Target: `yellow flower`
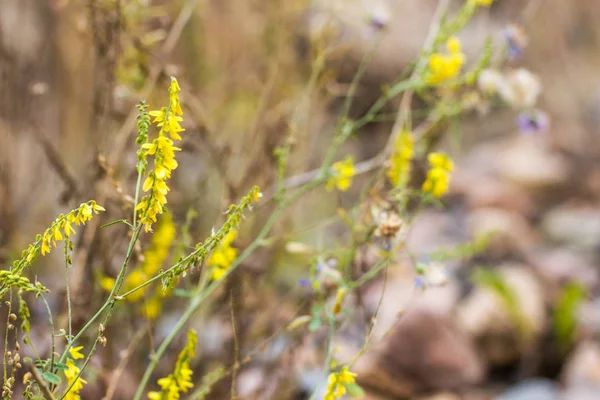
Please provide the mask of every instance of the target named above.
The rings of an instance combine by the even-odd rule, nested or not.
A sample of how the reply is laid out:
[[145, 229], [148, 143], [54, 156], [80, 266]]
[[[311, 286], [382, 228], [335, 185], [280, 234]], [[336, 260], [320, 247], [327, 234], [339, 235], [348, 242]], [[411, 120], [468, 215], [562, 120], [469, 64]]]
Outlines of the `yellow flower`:
[[[169, 252], [176, 235], [176, 229], [171, 216], [168, 212], [161, 220], [152, 238], [151, 247], [144, 253], [144, 261], [142, 265], [132, 270], [125, 279], [122, 291], [127, 292], [144, 283], [158, 272], [169, 255]], [[113, 289], [115, 282], [113, 278], [105, 276], [100, 279], [100, 284], [105, 291], [109, 292]], [[142, 299], [145, 293], [145, 287], [128, 295], [126, 299], [130, 302], [136, 302]], [[146, 304], [141, 310], [142, 313], [147, 314], [148, 305]], [[148, 301], [148, 303], [152, 302], [154, 298]]]
[[329, 375], [328, 380], [328, 386], [327, 391], [325, 395], [324, 400], [334, 400], [342, 397], [346, 392], [346, 385], [349, 384], [355, 383], [355, 378], [358, 374], [350, 372], [348, 367], [344, 366], [337, 372], [333, 372]]
[[77, 347], [72, 347], [69, 349], [69, 353], [73, 359], [80, 359], [84, 358], [84, 355], [79, 352], [83, 349], [83, 346], [79, 346]]
[[92, 219], [93, 215], [106, 210], [92, 200], [86, 203], [83, 203], [77, 208], [65, 215], [61, 214], [58, 217], [46, 231], [41, 235], [36, 243], [29, 245], [28, 249], [23, 254], [23, 258], [16, 263], [21, 270], [29, 266], [39, 252], [43, 256], [51, 251], [51, 249], [56, 247], [58, 241], [70, 238], [71, 234], [76, 233], [71, 224], [81, 225]]
[[332, 165], [332, 176], [329, 180], [327, 184], [327, 190], [330, 191], [335, 187], [342, 191], [346, 191], [352, 184], [352, 180], [355, 174], [355, 170], [353, 162], [351, 157], [347, 157], [342, 161], [337, 162]]
[[154, 320], [159, 314], [162, 309], [162, 301], [158, 296], [154, 296], [154, 297], [147, 301], [143, 306], [141, 310], [142, 314], [149, 320]]
[[458, 76], [462, 67], [465, 62], [465, 55], [462, 53], [460, 41], [455, 37], [450, 37], [445, 44], [449, 53], [434, 53], [429, 58], [428, 82], [432, 85], [437, 85]]
[[77, 378], [80, 373], [80, 368], [77, 367], [72, 359], [80, 359], [85, 357], [79, 352], [84, 346], [80, 346], [78, 347], [69, 349], [69, 353], [71, 357], [67, 359], [67, 368], [64, 372], [68, 387], [72, 386], [68, 393], [64, 397], [65, 400], [80, 400], [79, 392], [87, 382], [83, 379], [81, 377]]
[[174, 372], [168, 376], [157, 381], [162, 390], [159, 392], [149, 392], [147, 397], [151, 400], [179, 400], [181, 392], [186, 393], [193, 385], [191, 378], [193, 372], [190, 368], [190, 360], [194, 357], [197, 338], [195, 331], [190, 330], [188, 334], [188, 341], [185, 348], [180, 353], [177, 360]]
[[413, 137], [409, 131], [404, 131], [399, 136], [395, 144], [394, 152], [391, 155], [388, 168], [386, 172], [389, 180], [395, 187], [407, 184], [410, 177], [411, 167], [411, 162], [414, 155], [414, 150]]
[[471, 1], [473, 5], [478, 6], [487, 6], [491, 5], [491, 3], [495, 0], [469, 0]]
[[154, 170], [149, 173], [141, 188], [147, 193], [136, 207], [136, 211], [139, 211], [139, 222], [144, 225], [145, 230], [149, 231], [153, 223], [157, 222], [157, 215], [164, 213], [164, 207], [167, 202], [166, 196], [169, 190], [166, 180], [171, 177], [171, 172], [177, 168], [178, 164], [175, 158], [175, 152], [182, 150], [173, 145], [173, 140], [181, 140], [180, 132], [185, 130], [180, 126], [182, 111], [178, 95], [180, 88], [175, 78], [171, 78], [171, 84], [169, 90], [169, 106], [156, 111], [149, 111], [149, 115], [154, 117], [154, 121], [160, 129], [158, 137], [150, 143], [142, 143], [141, 150], [145, 153], [141, 154], [144, 159], [149, 155], [154, 156]]
[[339, 288], [336, 294], [336, 298], [334, 306], [333, 311], [334, 314], [338, 314], [341, 312], [343, 300], [347, 292], [348, 291], [344, 288]]
[[218, 280], [222, 279], [231, 265], [238, 255], [238, 250], [231, 245], [237, 236], [237, 231], [233, 230], [227, 233], [223, 239], [207, 260], [207, 266], [212, 267], [211, 274], [212, 280]]
[[439, 198], [443, 196], [448, 190], [451, 172], [453, 171], [454, 165], [451, 159], [446, 155], [442, 153], [431, 153], [428, 157], [430, 165], [430, 169], [428, 172], [426, 180], [423, 184], [422, 189], [426, 192], [428, 192]]

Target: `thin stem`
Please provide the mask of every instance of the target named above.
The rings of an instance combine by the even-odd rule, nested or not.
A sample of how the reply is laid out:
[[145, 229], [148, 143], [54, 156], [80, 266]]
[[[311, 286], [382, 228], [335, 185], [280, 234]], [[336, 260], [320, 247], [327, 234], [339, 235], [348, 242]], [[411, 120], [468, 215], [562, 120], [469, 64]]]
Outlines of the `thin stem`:
[[[239, 343], [235, 319], [235, 311], [233, 289], [230, 293], [230, 299], [231, 321], [232, 329], [233, 333], [234, 345], [234, 360], [233, 364], [234, 366], [239, 364]], [[232, 371], [231, 382], [231, 392], [230, 398], [233, 400], [237, 398], [236, 389], [237, 367]]]
[[382, 34], [379, 34], [377, 38], [370, 47], [366, 54], [362, 59], [360, 63], [356, 73], [353, 78], [347, 94], [345, 100], [343, 110], [341, 116], [341, 120], [345, 120], [348, 116], [357, 91], [360, 82], [365, 73], [368, 66], [372, 60], [375, 53], [380, 43], [383, 36]]
[[367, 350], [370, 341], [373, 335], [375, 327], [383, 301], [387, 284], [388, 278], [388, 268], [384, 268], [384, 277], [383, 284], [380, 297], [374, 314], [371, 320], [371, 324], [362, 347], [354, 358], [351, 362], [349, 366], [350, 369]]
[[70, 292], [69, 275], [68, 249], [68, 239], [64, 241], [65, 257], [65, 279], [66, 289], [67, 303], [68, 325], [68, 340], [70, 340], [72, 336], [72, 309]]
[[353, 289], [359, 287], [378, 276], [380, 272], [386, 268], [390, 263], [390, 259], [384, 259], [379, 261], [367, 272], [355, 281], [349, 284], [349, 289]]
[[196, 297], [191, 303], [189, 307], [180, 318], [167, 337], [163, 341], [151, 359], [150, 363], [146, 369], [134, 398], [134, 400], [140, 400], [143, 394], [145, 388], [150, 379], [150, 378], [160, 359], [168, 347], [175, 337], [187, 322], [189, 318], [193, 315], [202, 302], [203, 298], [201, 297]]
[[316, 85], [320, 72], [324, 69], [326, 58], [324, 53], [316, 58], [315, 62], [313, 65], [307, 86], [304, 90], [299, 103], [295, 108], [294, 112], [291, 119], [293, 126], [289, 133], [284, 146], [279, 156], [280, 158], [278, 166], [278, 177], [275, 192], [280, 196], [282, 196], [286, 189], [285, 182], [285, 175], [288, 164], [288, 159], [291, 149], [295, 132], [295, 126], [300, 108], [306, 108], [306, 111], [309, 112], [310, 105], [309, 101], [311, 92]]
[[225, 281], [227, 277], [237, 269], [261, 244], [263, 240], [268, 234], [279, 217], [286, 208], [302, 197], [302, 196], [323, 183], [324, 179], [316, 179], [300, 189], [286, 200], [282, 201], [269, 218], [255, 239], [240, 255], [232, 264], [222, 279], [213, 282], [205, 289], [197, 293], [184, 313], [177, 322], [169, 334], [163, 341], [152, 358], [144, 373], [133, 400], [140, 400], [156, 366], [168, 347], [175, 337], [195, 312], [212, 293], [218, 287]]
[[139, 199], [139, 195], [140, 187], [142, 176], [142, 172], [143, 172], [141, 167], [138, 168], [138, 173], [135, 191], [134, 203], [133, 208], [134, 206], [133, 219], [133, 223], [132, 223], [134, 232], [137, 227], [137, 207]]
[[[335, 315], [332, 311], [329, 316], [329, 323], [330, 327], [328, 335], [328, 339], [327, 352], [324, 365], [324, 375], [329, 375], [330, 367], [333, 355], [333, 346], [332, 346], [336, 328], [335, 323]], [[318, 392], [319, 386], [317, 385], [311, 395], [309, 400], [315, 400], [316, 396]]]
[[51, 310], [46, 298], [42, 295], [40, 296], [44, 304], [48, 314], [49, 322], [50, 326], [51, 344], [51, 350], [50, 361], [51, 359], [50, 368], [50, 372], [54, 372], [54, 367], [55, 345], [55, 336], [54, 325]]
[[361, 80], [376, 51], [383, 36], [380, 35], [373, 43], [366, 54], [362, 59], [357, 71], [352, 80], [350, 87], [346, 96], [342, 112], [340, 118], [339, 131], [336, 130], [336, 135], [331, 146], [328, 149], [321, 168], [320, 176], [325, 177], [339, 148], [343, 143], [357, 128], [355, 124], [347, 118], [349, 113]]
[[106, 301], [96, 313], [73, 338], [73, 339], [69, 341], [59, 361], [63, 362], [70, 348], [104, 312], [105, 310], [109, 309], [108, 317], [110, 317], [115, 302], [116, 294], [121, 287], [123, 282], [123, 280], [128, 262], [132, 255], [135, 244], [136, 243], [140, 233], [142, 225], [138, 225], [135, 230], [130, 241], [126, 256], [122, 265], [121, 270], [109, 295]]
[[3, 361], [3, 382], [6, 383], [7, 381], [7, 364], [6, 357], [7, 359], [6, 353], [8, 350], [8, 331], [9, 331], [8, 327], [10, 323], [10, 318], [12, 303], [12, 290], [10, 290], [10, 297], [8, 302], [6, 303], [8, 307], [5, 332], [4, 348]]
[[[119, 274], [105, 304], [101, 308], [81, 330], [72, 341], [69, 342], [61, 358], [61, 362], [64, 361], [68, 351], [73, 344], [106, 309], [107, 311], [106, 315], [102, 322], [105, 328], [112, 314], [115, 304], [116, 295], [123, 285], [125, 272], [126, 272], [127, 266], [142, 228], [142, 225], [138, 225], [134, 231], [124, 260]], [[79, 373], [64, 393], [59, 399], [60, 400], [64, 399], [85, 369], [96, 349], [101, 335], [98, 333], [91, 350], [81, 368]]]
[[40, 389], [46, 400], [55, 400], [55, 398], [50, 390], [46, 385], [44, 382], [44, 379], [40, 376], [38, 371], [36, 367], [32, 364], [30, 367], [30, 371], [37, 382]]

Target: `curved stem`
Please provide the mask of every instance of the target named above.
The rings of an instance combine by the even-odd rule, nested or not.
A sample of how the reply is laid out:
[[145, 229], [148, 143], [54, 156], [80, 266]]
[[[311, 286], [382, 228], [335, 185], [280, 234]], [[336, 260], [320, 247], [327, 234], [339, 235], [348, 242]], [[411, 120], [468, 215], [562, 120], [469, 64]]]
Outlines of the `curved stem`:
[[140, 400], [151, 377], [161, 358], [175, 337], [195, 312], [212, 293], [218, 287], [226, 280], [225, 278], [235, 271], [261, 244], [264, 238], [266, 238], [270, 231], [285, 209], [299, 199], [305, 194], [323, 183], [324, 179], [316, 179], [300, 189], [287, 199], [281, 202], [277, 208], [271, 215], [255, 239], [240, 255], [232, 264], [222, 279], [213, 282], [203, 290], [199, 291], [192, 300], [184, 313], [179, 319], [169, 334], [163, 341], [155, 353], [145, 371], [133, 400]]

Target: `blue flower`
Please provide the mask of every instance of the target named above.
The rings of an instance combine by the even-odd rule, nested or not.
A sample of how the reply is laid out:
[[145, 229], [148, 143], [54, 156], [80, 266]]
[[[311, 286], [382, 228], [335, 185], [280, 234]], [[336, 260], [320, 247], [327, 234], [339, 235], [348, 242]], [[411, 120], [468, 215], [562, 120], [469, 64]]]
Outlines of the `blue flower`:
[[302, 278], [298, 280], [301, 287], [306, 288], [312, 287], [311, 286], [311, 281], [306, 278]]
[[545, 112], [537, 110], [533, 110], [520, 113], [517, 118], [517, 122], [520, 130], [523, 134], [531, 134], [542, 133], [546, 132], [549, 126], [549, 117]]

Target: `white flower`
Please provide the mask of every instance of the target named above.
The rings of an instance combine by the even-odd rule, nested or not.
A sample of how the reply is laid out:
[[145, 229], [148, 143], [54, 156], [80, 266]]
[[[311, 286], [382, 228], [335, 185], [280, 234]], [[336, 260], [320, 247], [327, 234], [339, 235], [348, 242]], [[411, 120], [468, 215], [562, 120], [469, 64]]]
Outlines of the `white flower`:
[[444, 264], [435, 262], [425, 265], [418, 265], [417, 269], [421, 277], [418, 279], [418, 283], [423, 289], [443, 286], [448, 283], [448, 273], [447, 269]]
[[509, 73], [505, 77], [504, 82], [499, 88], [499, 93], [503, 100], [512, 107], [520, 109], [525, 108], [530, 108], [534, 106], [541, 91], [541, 84], [539, 78], [528, 70], [520, 68]]
[[503, 75], [499, 72], [495, 70], [489, 69], [485, 69], [479, 75], [477, 84], [480, 90], [486, 94], [490, 94], [491, 95], [497, 93], [504, 84], [505, 86], [505, 79]]

